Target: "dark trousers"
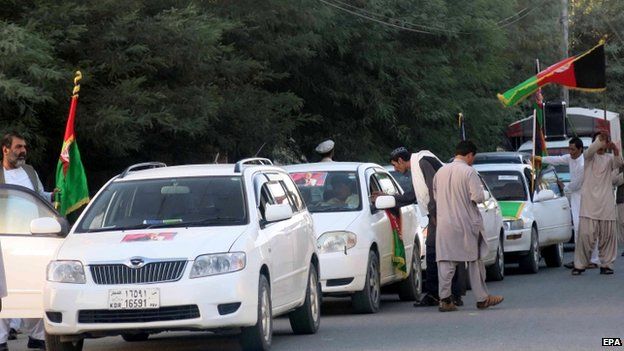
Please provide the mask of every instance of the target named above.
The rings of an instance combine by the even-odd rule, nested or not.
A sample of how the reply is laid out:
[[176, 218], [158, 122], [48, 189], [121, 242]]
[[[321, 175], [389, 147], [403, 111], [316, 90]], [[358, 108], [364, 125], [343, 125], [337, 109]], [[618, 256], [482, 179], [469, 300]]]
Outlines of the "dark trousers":
[[[436, 252], [435, 245], [426, 245], [426, 262], [427, 266], [425, 274], [425, 279], [426, 277], [424, 288], [425, 292], [433, 296], [438, 297], [438, 271], [436, 259]], [[465, 265], [459, 264], [457, 267], [455, 274], [453, 278], [451, 291], [453, 296], [459, 297], [466, 295], [466, 283], [467, 273]]]

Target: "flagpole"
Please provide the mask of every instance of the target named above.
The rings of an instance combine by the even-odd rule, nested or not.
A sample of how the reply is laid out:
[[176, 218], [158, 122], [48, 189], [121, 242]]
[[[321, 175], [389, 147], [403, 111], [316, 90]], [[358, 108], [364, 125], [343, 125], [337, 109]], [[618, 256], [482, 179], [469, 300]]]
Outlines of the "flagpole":
[[[532, 137], [533, 141], [532, 154], [532, 167], [531, 171], [532, 175], [531, 180], [531, 196], [535, 190], [535, 171], [537, 164], [535, 157], [536, 155], [536, 142], [537, 126], [536, 119], [537, 115], [537, 111], [534, 107], [533, 114], [533, 130]], [[540, 64], [539, 59], [536, 58], [535, 62], [536, 66], [536, 74], [539, 74], [540, 70]], [[541, 94], [541, 88], [538, 88], [537, 94]]]

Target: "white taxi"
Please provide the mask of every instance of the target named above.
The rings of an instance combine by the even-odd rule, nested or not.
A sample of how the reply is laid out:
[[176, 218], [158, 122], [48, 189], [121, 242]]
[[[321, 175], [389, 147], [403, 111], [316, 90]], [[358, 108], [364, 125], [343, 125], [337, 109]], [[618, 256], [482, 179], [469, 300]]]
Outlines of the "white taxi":
[[105, 185], [82, 214], [48, 266], [43, 302], [45, 313], [46, 341], [48, 350], [82, 350], [84, 338], [121, 335], [128, 341], [146, 340], [150, 334], [170, 330], [207, 330], [240, 328], [243, 349], [264, 350], [270, 348], [272, 337], [272, 317], [288, 313], [293, 331], [298, 334], [316, 333], [320, 322], [320, 302], [319, 265], [311, 218], [294, 183], [284, 170], [267, 164], [268, 159], [240, 161], [237, 165], [193, 165], [168, 167], [158, 163], [139, 164], [131, 167]]
[[[534, 181], [530, 165], [521, 163], [501, 163], [487, 164], [475, 164], [474, 166], [482, 176], [494, 195], [497, 199], [502, 211], [505, 227], [504, 251], [508, 259], [518, 260], [521, 269], [528, 273], [538, 273], [540, 258], [544, 257], [547, 267], [558, 267], [562, 265], [563, 253], [563, 244], [570, 240], [573, 230], [569, 203], [558, 183], [558, 177], [553, 167], [544, 168]], [[536, 182], [536, 191], [532, 194], [531, 189], [532, 181]]]
[[298, 186], [309, 210], [313, 216], [321, 267], [321, 279], [323, 294], [335, 296], [350, 296], [355, 311], [361, 313], [373, 313], [379, 311], [381, 287], [396, 283], [400, 299], [411, 301], [418, 298], [422, 288], [421, 257], [420, 248], [424, 245], [417, 236], [418, 223], [414, 206], [405, 206], [399, 209], [396, 215], [400, 215], [400, 231], [405, 252], [404, 256], [406, 268], [404, 272], [393, 266], [393, 260], [399, 259], [395, 254], [395, 245], [400, 245], [394, 241], [393, 229], [388, 211], [394, 211], [395, 203], [394, 198], [390, 196], [379, 197], [374, 205], [368, 200], [374, 191], [381, 191], [387, 194], [396, 194], [402, 191], [390, 174], [381, 166], [369, 163], [325, 162], [321, 163], [294, 165], [285, 167]]

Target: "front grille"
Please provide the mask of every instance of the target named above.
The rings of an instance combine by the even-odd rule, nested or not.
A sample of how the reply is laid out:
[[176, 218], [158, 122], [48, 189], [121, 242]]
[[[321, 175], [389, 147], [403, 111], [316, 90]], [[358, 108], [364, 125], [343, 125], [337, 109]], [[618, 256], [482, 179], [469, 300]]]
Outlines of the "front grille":
[[149, 263], [139, 268], [132, 268], [122, 264], [105, 264], [91, 265], [90, 269], [92, 277], [96, 284], [106, 285], [125, 284], [157, 283], [162, 282], [169, 282], [179, 280], [184, 272], [187, 261], [167, 261], [165, 262], [155, 262]]
[[126, 310], [80, 310], [78, 318], [79, 323], [139, 323], [165, 321], [192, 319], [199, 318], [200, 316], [199, 310], [197, 305], [184, 305], [182, 306], [176, 306], [162, 307], [158, 309]]

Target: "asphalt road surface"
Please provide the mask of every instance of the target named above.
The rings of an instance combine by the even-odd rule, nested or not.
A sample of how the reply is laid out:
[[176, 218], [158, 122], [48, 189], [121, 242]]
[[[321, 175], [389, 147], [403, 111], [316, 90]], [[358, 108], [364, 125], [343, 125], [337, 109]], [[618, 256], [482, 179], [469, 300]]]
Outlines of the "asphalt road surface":
[[[507, 266], [507, 275], [504, 281], [487, 283], [491, 294], [503, 294], [506, 300], [500, 305], [484, 311], [476, 310], [474, 298], [469, 290], [464, 305], [458, 312], [440, 313], [435, 307], [415, 308], [391, 295], [384, 295], [380, 313], [372, 315], [351, 315], [349, 299], [327, 299], [324, 304], [320, 331], [314, 335], [297, 336], [292, 334], [287, 318], [278, 318], [274, 325], [273, 350], [358, 350], [480, 350], [603, 350], [610, 349], [602, 346], [602, 337], [617, 337], [624, 340], [624, 257], [618, 256], [614, 276], [600, 275], [597, 269], [587, 271], [581, 276], [573, 277], [566, 268], [546, 268], [543, 263], [537, 275], [520, 274], [513, 266]], [[86, 340], [84, 349], [91, 351], [181, 351], [212, 350], [235, 351], [240, 349], [235, 335], [216, 335], [209, 333], [177, 333], [155, 334], [146, 342], [127, 343], [118, 336], [94, 340]], [[10, 350], [26, 351], [26, 336], [20, 335], [18, 340], [9, 342]], [[572, 252], [566, 252], [565, 263], [572, 259]], [[624, 350], [619, 347], [613, 350]]]

